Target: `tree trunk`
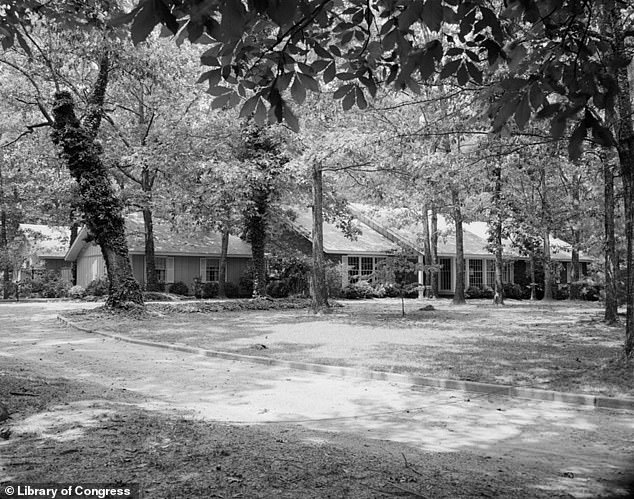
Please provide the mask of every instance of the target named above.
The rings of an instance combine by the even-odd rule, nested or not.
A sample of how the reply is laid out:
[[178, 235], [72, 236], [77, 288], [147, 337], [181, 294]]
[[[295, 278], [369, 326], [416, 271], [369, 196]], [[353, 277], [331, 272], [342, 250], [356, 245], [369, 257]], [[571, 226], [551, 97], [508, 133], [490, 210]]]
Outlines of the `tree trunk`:
[[[11, 285], [8, 252], [7, 223], [7, 214], [3, 207], [0, 213], [0, 261], [2, 262], [3, 294], [3, 299], [7, 300], [10, 296], [10, 291]], [[0, 187], [0, 195], [2, 195], [1, 186]]]
[[[439, 262], [438, 261], [438, 215], [435, 206], [432, 205], [431, 212], [431, 222], [430, 235], [432, 264], [437, 266]], [[439, 271], [434, 271], [431, 276], [431, 294], [433, 298], [439, 298]]]
[[228, 223], [224, 223], [222, 230], [221, 251], [219, 263], [219, 271], [218, 294], [218, 298], [227, 298], [226, 291], [227, 261], [230, 231]]
[[[78, 235], [80, 229], [80, 225], [77, 221], [73, 220], [71, 222], [69, 248], [73, 245]], [[73, 285], [77, 285], [77, 264], [76, 260], [71, 263], [71, 281]]]
[[530, 286], [531, 287], [530, 298], [531, 301], [535, 301], [537, 299], [536, 292], [536, 273], [535, 254], [534, 250], [530, 250], [529, 260]]
[[312, 186], [313, 196], [312, 219], [312, 250], [313, 256], [312, 283], [312, 308], [314, 312], [317, 312], [329, 309], [328, 296], [328, 291], [325, 272], [323, 242], [323, 176], [321, 165], [314, 163], [312, 171]]
[[633, 256], [634, 204], [632, 198], [634, 194], [634, 125], [632, 119], [631, 91], [628, 72], [628, 68], [631, 58], [626, 48], [620, 7], [612, 1], [609, 10], [609, 15], [613, 36], [613, 47], [616, 68], [617, 92], [617, 113], [618, 117], [617, 132], [617, 149], [623, 186], [627, 248], [626, 259], [627, 276], [626, 281], [626, 335], [624, 348], [626, 357], [631, 359], [634, 355], [634, 260]]
[[603, 163], [604, 193], [604, 229], [605, 277], [605, 307], [604, 320], [609, 324], [616, 324], [618, 321], [618, 303], [616, 283], [617, 276], [616, 273], [617, 267], [614, 219], [615, 215], [614, 178], [612, 167], [608, 158], [602, 155]]
[[546, 173], [545, 168], [542, 167], [540, 172], [541, 176], [542, 212], [542, 228], [543, 250], [544, 256], [543, 260], [544, 280], [544, 290], [543, 301], [552, 301], [553, 299], [552, 289], [553, 283], [551, 263], [550, 240], [549, 208], [546, 181]]
[[431, 275], [432, 273], [429, 266], [432, 264], [432, 257], [430, 239], [430, 231], [427, 206], [423, 206], [422, 226], [423, 230], [422, 238], [423, 236], [424, 262], [426, 269], [424, 273], [425, 297], [429, 298], [431, 282]]
[[581, 272], [580, 272], [579, 249], [581, 245], [581, 234], [579, 229], [580, 205], [580, 188], [581, 180], [580, 176], [574, 175], [572, 179], [571, 192], [572, 210], [574, 214], [573, 221], [573, 226], [571, 230], [572, 247], [571, 258], [571, 270], [569, 278], [569, 300], [578, 300], [581, 298], [580, 293], [580, 286], [575, 282], [579, 281]]
[[493, 303], [497, 305], [504, 305], [504, 294], [502, 278], [503, 272], [503, 257], [502, 234], [502, 218], [501, 195], [501, 169], [499, 166], [494, 169], [494, 177], [495, 181], [493, 197], [493, 206], [495, 211], [493, 225], [493, 240], [495, 259], [494, 296]]
[[462, 216], [458, 192], [454, 188], [452, 191], [453, 215], [455, 225], [456, 235], [456, 278], [455, 291], [453, 300], [453, 304], [466, 304], [465, 293], [465, 266], [463, 240], [463, 227]]
[[165, 291], [159, 282], [156, 270], [155, 259], [155, 252], [153, 228], [153, 218], [151, 209], [147, 205], [142, 210], [144, 222], [145, 249], [144, 251], [146, 266], [146, 291]]
[[255, 189], [253, 201], [254, 205], [251, 212], [248, 217], [248, 228], [249, 238], [252, 248], [252, 253], [254, 273], [253, 280], [253, 297], [258, 298], [266, 295], [266, 264], [265, 257], [266, 235], [267, 227], [266, 220], [266, 216], [268, 209], [268, 191], [265, 189]]
[[105, 305], [114, 308], [126, 307], [131, 304], [144, 305], [140, 286], [134, 278], [128, 252], [122, 206], [120, 200], [116, 197], [105, 167], [100, 157], [101, 147], [94, 141], [101, 121], [102, 109], [108, 78], [108, 61], [105, 55], [100, 62], [100, 71], [83, 124], [76, 118], [72, 96], [68, 91], [55, 92], [53, 106], [53, 122], [52, 140], [59, 148], [59, 156], [67, 165], [71, 174], [79, 186], [81, 208], [84, 213], [87, 229], [101, 249], [105, 261], [109, 283], [109, 295]]

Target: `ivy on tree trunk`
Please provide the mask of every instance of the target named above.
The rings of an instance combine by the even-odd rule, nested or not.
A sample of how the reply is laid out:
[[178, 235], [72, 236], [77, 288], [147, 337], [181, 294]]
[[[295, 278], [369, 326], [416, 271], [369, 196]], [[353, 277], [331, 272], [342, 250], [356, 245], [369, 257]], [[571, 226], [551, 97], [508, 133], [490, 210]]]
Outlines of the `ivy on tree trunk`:
[[130, 304], [144, 305], [140, 287], [133, 275], [128, 253], [122, 204], [116, 196], [106, 169], [100, 157], [101, 148], [95, 139], [101, 120], [102, 110], [108, 79], [108, 59], [105, 55], [101, 58], [99, 75], [90, 98], [87, 113], [82, 124], [75, 114], [75, 107], [70, 91], [59, 91], [54, 94], [53, 110], [52, 140], [59, 148], [59, 156], [66, 164], [72, 176], [78, 182], [81, 207], [89, 233], [100, 247], [106, 264], [107, 275], [109, 280], [109, 295], [105, 305], [114, 308], [126, 307]]

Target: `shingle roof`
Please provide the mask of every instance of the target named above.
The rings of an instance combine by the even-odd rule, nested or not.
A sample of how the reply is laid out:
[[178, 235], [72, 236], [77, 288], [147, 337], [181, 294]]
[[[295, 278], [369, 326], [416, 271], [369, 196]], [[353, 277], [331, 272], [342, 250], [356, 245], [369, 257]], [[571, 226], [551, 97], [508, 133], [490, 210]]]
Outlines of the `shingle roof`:
[[[159, 255], [174, 256], [179, 255], [202, 256], [219, 256], [221, 251], [222, 234], [201, 230], [174, 230], [171, 225], [163, 221], [155, 219], [153, 224], [155, 253]], [[126, 233], [129, 252], [133, 254], [143, 254], [145, 249], [144, 223], [140, 214], [131, 214], [126, 217]], [[251, 257], [251, 246], [237, 237], [229, 236], [228, 255], [234, 257]], [[87, 233], [84, 226], [78, 235], [77, 239], [65, 255], [65, 260], [74, 261], [85, 244]]]
[[[350, 239], [337, 227], [333, 223], [324, 222], [323, 227], [324, 252], [332, 254], [385, 254], [393, 252], [399, 249], [400, 247], [365, 224], [357, 222], [356, 226], [361, 230], [361, 234], [357, 235], [355, 239]], [[295, 219], [291, 222], [296, 231], [308, 239], [312, 240], [312, 215], [310, 210], [300, 209], [294, 208], [293, 210], [297, 215]]]
[[[419, 235], [423, 233], [422, 224], [412, 221], [411, 216], [407, 215], [406, 210], [378, 208], [355, 204], [351, 206], [353, 210], [368, 217], [401, 239], [407, 244], [415, 247], [422, 252], [422, 245], [418, 239]], [[473, 222], [463, 224], [463, 246], [465, 257], [492, 257], [491, 252], [487, 250], [488, 243], [487, 238], [487, 224], [483, 222]], [[455, 225], [440, 214], [438, 220], [439, 237], [438, 242], [438, 256], [455, 256], [456, 251], [455, 236]], [[562, 240], [551, 236], [551, 259], [559, 261], [571, 261], [571, 245]], [[504, 257], [522, 258], [518, 250], [512, 246], [510, 241], [504, 240]], [[580, 260], [590, 262], [593, 258], [580, 253]]]
[[[185, 254], [194, 255], [220, 255], [222, 237], [221, 233], [198, 230], [182, 230], [176, 231], [167, 223], [158, 220], [153, 223], [155, 253], [167, 255]], [[130, 253], [143, 253], [145, 248], [144, 225], [141, 215], [133, 214], [126, 217], [126, 231], [129, 249]], [[229, 237], [228, 255], [237, 256], [251, 257], [251, 246], [236, 236]]]

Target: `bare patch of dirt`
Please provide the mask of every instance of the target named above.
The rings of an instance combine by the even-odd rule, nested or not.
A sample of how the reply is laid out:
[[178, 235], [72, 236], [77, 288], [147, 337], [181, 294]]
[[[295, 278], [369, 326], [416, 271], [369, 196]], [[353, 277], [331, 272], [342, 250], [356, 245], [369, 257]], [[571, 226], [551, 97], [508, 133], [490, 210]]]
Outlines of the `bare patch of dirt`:
[[571, 497], [561, 486], [544, 484], [544, 470], [537, 465], [518, 468], [507, 463], [502, 457], [480, 456], [468, 453], [425, 453], [397, 443], [368, 440], [307, 430], [292, 425], [234, 426], [197, 420], [184, 416], [144, 410], [134, 404], [134, 396], [122, 390], [106, 390], [101, 386], [60, 378], [48, 379], [38, 374], [30, 365], [15, 359], [7, 359], [0, 378], [0, 399], [7, 404], [12, 414], [10, 439], [1, 442], [0, 483], [17, 482], [95, 482], [139, 485], [145, 497], [190, 499], [221, 497], [268, 498], [375, 498], [408, 497], [449, 498], [473, 497], [536, 498]]

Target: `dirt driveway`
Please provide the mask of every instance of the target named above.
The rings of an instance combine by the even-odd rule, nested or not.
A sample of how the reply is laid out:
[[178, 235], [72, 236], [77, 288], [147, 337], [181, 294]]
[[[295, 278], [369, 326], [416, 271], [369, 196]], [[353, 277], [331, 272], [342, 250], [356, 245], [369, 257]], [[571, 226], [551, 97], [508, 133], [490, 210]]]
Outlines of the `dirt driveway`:
[[[475, 396], [457, 392], [421, 389], [386, 382], [349, 379], [197, 356], [119, 342], [70, 330], [54, 319], [60, 310], [87, 305], [67, 303], [0, 305], [0, 371], [4, 358], [28, 364], [47, 377], [63, 377], [97, 384], [105, 389], [124, 390], [140, 396], [136, 404], [147, 409], [183, 413], [203, 420], [241, 424], [258, 423], [265, 425], [283, 424], [317, 430], [324, 442], [351, 437], [361, 446], [366, 439], [397, 442], [408, 448], [429, 453], [429, 459], [450, 459], [459, 466], [463, 461], [465, 477], [477, 468], [493, 475], [501, 473], [525, 474], [528, 486], [536, 490], [570, 494], [574, 497], [617, 497], [625, 493], [617, 481], [625, 479], [634, 462], [634, 416], [629, 412], [580, 408], [559, 404], [510, 399], [492, 396]], [[15, 421], [15, 432], [42, 431], [42, 420]], [[52, 413], [74, 411], [82, 417], [92, 417], [72, 406], [52, 409]]]

